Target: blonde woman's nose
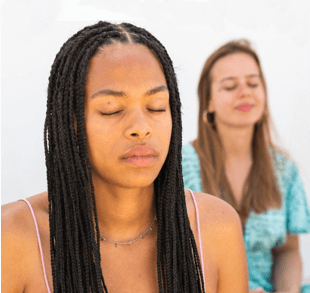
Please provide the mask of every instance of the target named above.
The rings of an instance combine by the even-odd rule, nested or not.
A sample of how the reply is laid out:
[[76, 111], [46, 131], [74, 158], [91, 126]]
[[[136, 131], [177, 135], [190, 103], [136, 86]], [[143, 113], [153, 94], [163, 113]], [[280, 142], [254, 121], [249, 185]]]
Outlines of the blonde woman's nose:
[[251, 95], [251, 88], [245, 83], [240, 83], [238, 89], [238, 97], [242, 98], [247, 97]]

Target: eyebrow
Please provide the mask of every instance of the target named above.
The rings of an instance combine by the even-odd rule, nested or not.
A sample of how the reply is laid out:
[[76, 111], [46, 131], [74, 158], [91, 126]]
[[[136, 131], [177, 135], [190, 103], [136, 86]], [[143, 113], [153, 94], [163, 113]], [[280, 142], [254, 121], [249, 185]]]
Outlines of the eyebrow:
[[[230, 76], [228, 77], [223, 78], [220, 82], [222, 82], [226, 80], [233, 80], [237, 78], [237, 77]], [[250, 74], [246, 76], [247, 78], [256, 77], [260, 77], [260, 74]]]
[[[91, 98], [94, 98], [100, 95], [101, 96], [108, 96], [121, 97], [125, 97], [127, 96], [126, 92], [121, 91], [117, 91], [109, 89], [102, 89], [100, 90], [99, 90], [92, 95]], [[162, 85], [163, 86], [156, 87], [147, 91], [144, 95], [145, 96], [149, 96], [154, 95], [159, 92], [168, 91], [168, 89], [166, 86]]]

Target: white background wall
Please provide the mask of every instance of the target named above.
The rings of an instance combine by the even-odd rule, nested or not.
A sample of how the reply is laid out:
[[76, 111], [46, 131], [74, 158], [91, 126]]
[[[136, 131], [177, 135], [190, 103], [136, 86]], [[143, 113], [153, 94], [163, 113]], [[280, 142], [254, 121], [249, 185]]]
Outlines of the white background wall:
[[[1, 2], [2, 64], [2, 108], [1, 112], [2, 148], [2, 204], [14, 201], [21, 197], [27, 197], [46, 190], [45, 167], [43, 144], [43, 131], [49, 71], [55, 56], [62, 44], [74, 33], [85, 26], [101, 20], [116, 22], [127, 21], [146, 28], [156, 36], [166, 47], [173, 61], [176, 69], [183, 106], [183, 144], [196, 138], [197, 124], [197, 82], [204, 62], [210, 53], [225, 42], [235, 38], [247, 38], [251, 40], [261, 59], [267, 82], [271, 112], [283, 146], [288, 150], [299, 165], [304, 182], [309, 202], [310, 202], [310, 28], [310, 7], [307, 0], [139, 0], [8, 0]], [[304, 278], [310, 278], [310, 235], [301, 236], [301, 247], [304, 263]]]

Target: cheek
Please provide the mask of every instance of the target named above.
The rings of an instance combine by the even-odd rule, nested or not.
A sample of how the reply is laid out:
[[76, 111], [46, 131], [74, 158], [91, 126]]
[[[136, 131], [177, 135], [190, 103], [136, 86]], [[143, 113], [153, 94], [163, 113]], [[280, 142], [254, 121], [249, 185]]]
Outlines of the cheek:
[[99, 122], [97, 118], [93, 119], [90, 119], [86, 120], [86, 127], [87, 143], [89, 152], [92, 157], [100, 155], [101, 156], [105, 153], [109, 151], [110, 147], [108, 146], [113, 143], [115, 139], [115, 136], [114, 138], [116, 132], [111, 130], [109, 126], [110, 125], [102, 125], [104, 124]]
[[231, 96], [231, 95], [224, 93], [219, 93], [214, 100], [215, 112], [222, 113], [227, 111], [230, 110], [233, 100]]
[[164, 151], [164, 150], [168, 152], [169, 147], [171, 138], [172, 130], [172, 120], [171, 115], [166, 115], [168, 116], [164, 117], [159, 121], [156, 124], [154, 129], [156, 129], [156, 136], [162, 146], [162, 150]]
[[172, 131], [172, 119], [170, 115], [168, 115], [160, 121], [162, 122], [158, 124], [156, 128], [157, 128], [158, 133], [160, 134], [159, 137], [160, 137], [165, 141], [170, 141], [170, 139]]
[[234, 93], [221, 90], [218, 88], [212, 87], [211, 90], [211, 99], [213, 107], [215, 112], [219, 114], [224, 113], [230, 110], [231, 110], [231, 106], [233, 101], [234, 101]]
[[264, 90], [262, 89], [256, 93], [256, 97], [257, 101], [262, 108], [264, 108], [266, 103], [266, 95]]
[[266, 102], [266, 95], [264, 91], [265, 90], [262, 90], [259, 96], [259, 98], [263, 104], [264, 103]]

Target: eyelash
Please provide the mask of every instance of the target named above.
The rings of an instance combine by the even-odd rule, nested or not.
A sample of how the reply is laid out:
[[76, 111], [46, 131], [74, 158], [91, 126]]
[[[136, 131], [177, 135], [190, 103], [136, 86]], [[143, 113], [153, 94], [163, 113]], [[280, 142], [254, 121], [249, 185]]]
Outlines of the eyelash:
[[167, 110], [165, 109], [146, 109], [149, 110], [151, 112], [164, 112]]
[[248, 87], [255, 88], [259, 86], [259, 84], [257, 83], [250, 84], [252, 83], [250, 83], [246, 85], [250, 86]]
[[101, 111], [101, 115], [104, 116], [109, 116], [120, 113], [122, 111], [115, 111], [117, 112], [107, 113], [102, 113]]
[[[225, 90], [230, 91], [234, 90], [237, 86], [236, 84], [235, 86], [231, 87], [225, 87]], [[258, 84], [247, 84], [249, 87], [254, 88], [258, 87]]]
[[[101, 115], [104, 116], [110, 116], [121, 113], [123, 111], [121, 110], [119, 111], [118, 111], [110, 113], [102, 113], [101, 111]], [[159, 112], [164, 112], [167, 110], [165, 109], [148, 109], [150, 108], [146, 109], [149, 110], [150, 112], [161, 113]]]
[[232, 86], [234, 87], [225, 87], [225, 90], [230, 91], [234, 90], [236, 87], [237, 86]]

